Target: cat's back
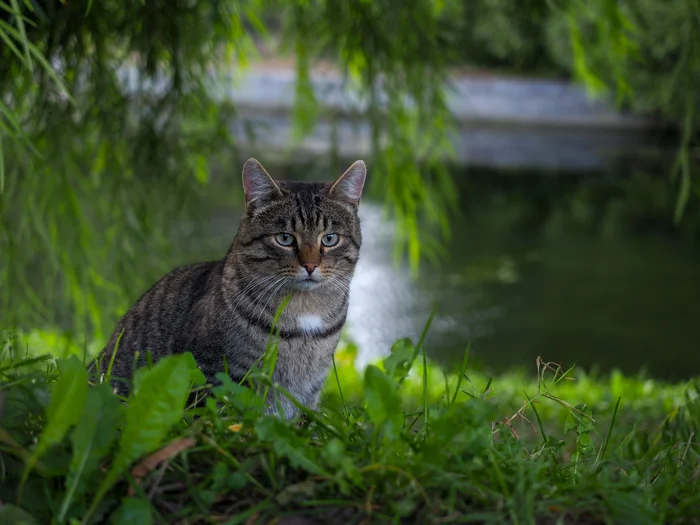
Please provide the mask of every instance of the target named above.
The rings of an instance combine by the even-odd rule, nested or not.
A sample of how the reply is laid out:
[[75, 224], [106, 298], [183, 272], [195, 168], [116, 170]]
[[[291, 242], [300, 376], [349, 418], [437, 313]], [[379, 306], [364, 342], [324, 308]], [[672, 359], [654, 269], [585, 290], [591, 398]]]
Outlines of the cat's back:
[[149, 350], [155, 358], [169, 353], [183, 341], [192, 322], [191, 315], [204, 299], [209, 300], [216, 293], [221, 276], [221, 261], [210, 261], [179, 267], [165, 275], [143, 294], [121, 319], [104, 350], [103, 371], [118, 341], [118, 347], [113, 369], [114, 373], [130, 371], [133, 354], [138, 350], [142, 355]]

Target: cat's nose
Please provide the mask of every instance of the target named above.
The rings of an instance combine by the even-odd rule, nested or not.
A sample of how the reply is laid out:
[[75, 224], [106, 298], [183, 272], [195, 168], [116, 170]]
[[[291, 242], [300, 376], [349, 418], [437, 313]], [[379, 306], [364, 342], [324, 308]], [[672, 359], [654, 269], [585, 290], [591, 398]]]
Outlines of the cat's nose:
[[309, 275], [311, 275], [318, 266], [318, 264], [316, 263], [311, 262], [309, 263], [303, 263], [302, 265], [306, 270]]

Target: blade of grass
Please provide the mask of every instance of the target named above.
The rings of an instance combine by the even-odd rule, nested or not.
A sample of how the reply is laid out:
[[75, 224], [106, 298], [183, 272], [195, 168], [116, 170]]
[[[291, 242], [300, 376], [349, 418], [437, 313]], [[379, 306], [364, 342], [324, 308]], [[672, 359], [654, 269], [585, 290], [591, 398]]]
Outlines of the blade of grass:
[[[427, 354], [426, 349], [424, 344], [421, 344], [422, 351], [423, 357], [423, 394], [424, 416], [424, 436], [427, 437], [428, 431], [429, 411], [428, 402], [428, 379], [427, 375], [428, 371], [427, 362]], [[432, 320], [432, 314], [431, 317]]]
[[111, 378], [111, 373], [115, 359], [119, 344], [124, 333], [124, 329], [123, 328], [118, 337], [113, 350], [109, 363], [107, 371], [105, 375], [105, 382], [109, 382]]
[[460, 366], [458, 378], [456, 388], [451, 401], [449, 405], [453, 405], [460, 390], [460, 387], [465, 374], [466, 369], [468, 362], [471, 343], [469, 343], [466, 350]]
[[487, 395], [486, 394], [489, 392], [491, 384], [493, 380], [493, 377], [489, 377], [489, 378], [482, 394], [482, 397]]
[[[280, 335], [280, 329], [278, 326], [279, 320], [288, 303], [291, 299], [291, 295], [287, 295], [278, 308], [273, 319], [270, 336], [269, 334], [264, 360], [264, 362], [267, 366], [268, 370], [266, 372], [271, 382], [276, 365], [278, 353], [278, 343]], [[263, 399], [267, 399], [269, 391], [269, 386], [265, 386]]]
[[619, 408], [621, 400], [621, 396], [619, 396], [616, 403], [608, 430], [600, 450], [593, 466], [596, 467], [604, 457], [606, 451], [609, 443], [615, 421]]
[[427, 333], [432, 322], [435, 314], [436, 309], [435, 306], [432, 310], [421, 334], [421, 336], [415, 348], [414, 353], [412, 359], [412, 363], [418, 355], [425, 340]]
[[530, 398], [526, 392], [525, 395], [536, 417], [540, 431], [542, 435], [545, 446], [548, 439], [540, 416], [531, 398]]
[[14, 134], [20, 137], [23, 135], [21, 127], [12, 113], [8, 107], [0, 101], [0, 115], [4, 115], [4, 116], [11, 127], [7, 129], [7, 126], [3, 125], [9, 132]]
[[23, 367], [29, 366], [33, 364], [54, 359], [54, 357], [50, 355], [44, 355], [40, 356], [31, 358], [26, 358], [18, 362], [12, 363], [10, 365], [0, 368], [0, 373], [3, 373]]
[[332, 357], [333, 368], [336, 381], [339, 393], [343, 407], [344, 413], [346, 420], [346, 424], [350, 425], [349, 424], [349, 414], [340, 383], [335, 358], [335, 354]]

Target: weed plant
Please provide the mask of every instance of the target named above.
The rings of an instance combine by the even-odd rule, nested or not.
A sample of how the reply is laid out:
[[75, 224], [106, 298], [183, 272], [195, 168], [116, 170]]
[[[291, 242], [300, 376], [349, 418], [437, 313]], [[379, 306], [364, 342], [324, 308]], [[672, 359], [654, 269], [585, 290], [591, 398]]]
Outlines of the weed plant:
[[129, 399], [116, 397], [106, 380], [91, 371], [92, 358], [32, 356], [9, 335], [3, 340], [0, 371], [0, 523], [141, 524], [159, 523], [332, 524], [407, 523], [700, 523], [699, 477], [700, 381], [673, 385], [615, 374], [599, 379], [538, 359], [535, 378], [513, 373], [492, 379], [469, 370], [468, 350], [458, 371], [446, 373], [427, 358], [423, 341], [398, 340], [388, 357], [359, 371], [353, 366], [354, 347], [345, 344], [338, 352], [318, 411], [299, 406], [302, 416], [289, 421], [264, 413], [264, 395], [288, 395], [270, 381], [276, 354], [274, 338], [264, 358], [241, 385], [234, 383], [222, 372], [218, 386], [207, 385], [190, 354], [173, 355], [137, 370]]

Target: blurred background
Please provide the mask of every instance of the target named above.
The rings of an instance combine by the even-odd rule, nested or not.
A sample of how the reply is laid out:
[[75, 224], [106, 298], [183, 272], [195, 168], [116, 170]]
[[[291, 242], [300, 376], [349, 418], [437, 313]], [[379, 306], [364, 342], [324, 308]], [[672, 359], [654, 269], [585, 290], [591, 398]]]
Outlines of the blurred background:
[[497, 372], [515, 368], [533, 369], [536, 357], [605, 372], [613, 368], [670, 380], [700, 374], [700, 218], [698, 173], [700, 169], [700, 4], [694, 0], [591, 0], [587, 2], [480, 0], [160, 0], [144, 2], [32, 0], [0, 0], [0, 328], [24, 334], [31, 351], [100, 350], [122, 313], [155, 281], [175, 266], [222, 257], [236, 233], [243, 200], [239, 177], [244, 160], [255, 155], [277, 179], [332, 180], [359, 157], [368, 163], [369, 179], [361, 209], [364, 237], [345, 337], [359, 347], [359, 365], [388, 353], [397, 337], [418, 338], [433, 308], [436, 312], [427, 341], [428, 353], [448, 368], [457, 364], [470, 344], [470, 365]]

